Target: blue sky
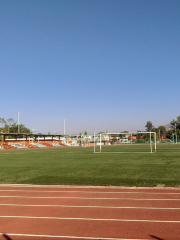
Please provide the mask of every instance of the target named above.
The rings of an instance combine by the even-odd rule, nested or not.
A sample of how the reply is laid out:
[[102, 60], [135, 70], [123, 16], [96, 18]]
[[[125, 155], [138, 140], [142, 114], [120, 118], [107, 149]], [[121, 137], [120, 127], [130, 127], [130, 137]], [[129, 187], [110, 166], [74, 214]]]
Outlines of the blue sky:
[[67, 118], [66, 123], [66, 134], [79, 134], [86, 130], [89, 134], [102, 131], [112, 132], [145, 130], [146, 121], [151, 121], [155, 127], [166, 124], [180, 115], [179, 107], [180, 93], [180, 0], [174, 0], [50, 0], [0, 0], [0, 88], [1, 106], [0, 117], [7, 119], [13, 117], [17, 122], [17, 112], [21, 112], [20, 123], [31, 129], [35, 129], [37, 133], [57, 132], [63, 135], [63, 118]]

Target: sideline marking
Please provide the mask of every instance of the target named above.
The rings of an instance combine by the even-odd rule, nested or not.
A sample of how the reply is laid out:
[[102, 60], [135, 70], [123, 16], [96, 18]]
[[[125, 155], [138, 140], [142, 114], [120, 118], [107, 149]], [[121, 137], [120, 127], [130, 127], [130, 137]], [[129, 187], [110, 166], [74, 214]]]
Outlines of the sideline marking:
[[39, 199], [77, 199], [94, 200], [123, 200], [144, 201], [180, 201], [180, 199], [145, 199], [129, 198], [96, 198], [80, 197], [55, 197], [57, 196], [51, 197], [52, 196], [48, 197], [42, 197], [26, 196], [0, 196], [0, 198], [28, 198], [32, 199], [30, 198]]
[[112, 209], [137, 209], [154, 210], [180, 210], [180, 208], [166, 208], [158, 207], [160, 208], [156, 207], [120, 207], [116, 206], [118, 207], [112, 206], [79, 206], [79, 205], [77, 206], [73, 205], [75, 206], [69, 205], [37, 205], [21, 204], [0, 204], [0, 206], [11, 206], [24, 207], [28, 206], [29, 207], [51, 207], [68, 208], [96, 208], [109, 209], [107, 208]]
[[73, 153], [71, 154], [78, 153], [82, 153], [82, 151], [76, 151], [72, 152], [65, 152], [68, 153]]
[[[6, 233], [6, 235], [13, 236], [18, 236], [33, 237], [39, 237], [54, 238], [64, 238], [79, 239], [86, 239], [101, 240], [99, 239], [106, 240], [150, 240], [148, 239], [136, 239], [132, 238], [134, 239], [120, 238], [112, 238], [96, 237], [83, 237], [79, 236], [81, 237], [75, 236], [61, 236], [55, 235], [57, 236], [53, 235], [42, 235], [26, 234], [18, 234], [10, 233]], [[3, 233], [2, 234], [3, 236]]]
[[156, 192], [121, 192], [123, 191], [117, 192], [104, 192], [88, 191], [77, 191], [71, 190], [73, 191], [65, 190], [61, 190], [57, 191], [59, 190], [53, 191], [55, 190], [50, 191], [50, 190], [45, 191], [41, 190], [15, 190], [9, 189], [11, 190], [5, 189], [6, 190], [0, 189], [0, 192], [33, 192], [38, 193], [36, 192], [42, 193], [40, 192], [47, 193], [84, 193], [101, 194], [140, 194], [157, 195], [180, 195], [180, 192], [176, 193], [177, 192], [171, 193], [173, 192], [169, 193], [163, 192], [164, 193]]
[[180, 187], [135, 187], [137, 186], [132, 187], [116, 186], [82, 186], [64, 185], [42, 185], [24, 184], [1, 184], [0, 187], [7, 187], [5, 188], [11, 187], [16, 188], [14, 187], [27, 188], [47, 188], [54, 189], [61, 188], [74, 189], [78, 188], [87, 189], [110, 189], [112, 190], [123, 189], [127, 190], [125, 189], [142, 190], [140, 189], [145, 190], [143, 189], [150, 190], [166, 190], [171, 191], [175, 190], [180, 191]]
[[57, 217], [45, 217], [29, 216], [0, 216], [0, 218], [13, 218], [30, 219], [41, 219], [58, 220], [72, 220], [89, 221], [103, 221], [120, 222], [147, 222], [154, 223], [152, 222], [159, 223], [180, 223], [180, 220], [171, 221], [169, 220], [152, 220], [130, 219], [107, 219], [89, 218], [73, 218]]

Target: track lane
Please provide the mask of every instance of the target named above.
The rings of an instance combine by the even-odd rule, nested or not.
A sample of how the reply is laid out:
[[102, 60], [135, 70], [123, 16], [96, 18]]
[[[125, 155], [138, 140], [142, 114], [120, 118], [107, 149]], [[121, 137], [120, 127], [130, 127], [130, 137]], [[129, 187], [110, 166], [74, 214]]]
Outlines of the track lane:
[[72, 218], [83, 218], [106, 219], [120, 219], [143, 220], [176, 221], [180, 221], [180, 210], [174, 209], [175, 210], [169, 209], [158, 209], [160, 210], [154, 209], [122, 209], [100, 208], [102, 207], [96, 208], [91, 208], [75, 207], [71, 208], [64, 206], [60, 207], [54, 206], [27, 206], [26, 205], [22, 206], [8, 206], [4, 205], [0, 210], [0, 217], [5, 216], [29, 216], [44, 217], [42, 216], [49, 217]]
[[172, 194], [164, 193], [156, 193], [150, 192], [152, 193], [128, 192], [109, 192], [111, 193], [105, 192], [97, 192], [77, 191], [37, 191], [17, 190], [1, 190], [0, 193], [0, 197], [6, 196], [6, 197], [10, 196], [27, 197], [35, 196], [36, 197], [51, 197], [51, 198], [55, 197], [57, 198], [70, 197], [77, 198], [75, 197], [84, 198], [91, 198], [96, 199], [100, 198], [101, 199], [105, 198], [114, 199], [124, 199], [122, 198], [131, 199], [153, 199], [165, 200], [168, 199], [175, 199], [180, 200], [180, 193], [170, 193]]
[[89, 220], [75, 220], [47, 219], [28, 219], [14, 218], [16, 219], [8, 218], [0, 219], [1, 232], [10, 233], [32, 234], [37, 235], [50, 235], [86, 237], [107, 238], [129, 238], [150, 239], [150, 235], [156, 236], [160, 236], [161, 239], [170, 240], [178, 240], [180, 235], [180, 223], [168, 223], [143, 222], [109, 221], [105, 221], [97, 220], [99, 221]]
[[141, 207], [162, 208], [172, 208], [172, 207], [176, 208], [180, 208], [180, 201], [169, 200], [165, 201], [161, 200], [148, 200], [118, 199], [96, 199], [90, 198], [92, 199], [72, 198], [58, 198], [60, 199], [54, 198], [41, 198], [31, 197], [33, 198], [27, 197], [14, 197], [2, 197], [1, 195], [0, 200], [0, 204], [22, 204], [33, 205], [60, 205], [73, 206], [71, 205], [78, 206], [100, 206], [109, 207], [107, 206], [114, 207]]

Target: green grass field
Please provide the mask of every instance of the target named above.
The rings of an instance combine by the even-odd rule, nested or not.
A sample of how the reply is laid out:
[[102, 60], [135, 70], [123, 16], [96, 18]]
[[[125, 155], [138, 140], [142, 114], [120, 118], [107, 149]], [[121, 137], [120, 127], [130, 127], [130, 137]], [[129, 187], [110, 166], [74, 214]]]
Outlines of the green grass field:
[[[93, 147], [81, 148], [66, 148], [31, 150], [0, 151], [0, 183], [13, 184], [19, 184], [68, 185], [87, 185], [106, 186], [110, 185], [115, 186], [155, 186], [159, 185], [164, 186], [180, 186], [180, 145], [173, 144], [171, 145], [157, 145], [157, 153], [103, 153], [93, 154]], [[129, 146], [132, 151], [134, 146]], [[103, 149], [109, 151], [110, 148], [107, 149]], [[123, 145], [121, 149], [123, 152]]]

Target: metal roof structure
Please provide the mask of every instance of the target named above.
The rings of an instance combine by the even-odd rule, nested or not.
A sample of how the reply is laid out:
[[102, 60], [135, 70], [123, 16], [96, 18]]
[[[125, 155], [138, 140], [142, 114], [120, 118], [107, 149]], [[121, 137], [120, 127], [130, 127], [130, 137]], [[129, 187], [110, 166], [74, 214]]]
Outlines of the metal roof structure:
[[35, 140], [39, 138], [44, 138], [45, 141], [45, 138], [51, 138], [52, 140], [56, 138], [59, 138], [60, 141], [60, 138], [64, 135], [54, 134], [42, 134], [26, 133], [2, 133], [1, 131], [0, 135], [2, 139], [3, 136], [3, 140], [6, 141], [7, 137], [12, 137], [16, 139], [17, 140], [19, 138], [26, 138], [27, 141], [29, 137], [30, 139], [30, 137], [35, 139]]

